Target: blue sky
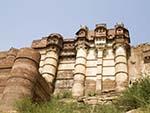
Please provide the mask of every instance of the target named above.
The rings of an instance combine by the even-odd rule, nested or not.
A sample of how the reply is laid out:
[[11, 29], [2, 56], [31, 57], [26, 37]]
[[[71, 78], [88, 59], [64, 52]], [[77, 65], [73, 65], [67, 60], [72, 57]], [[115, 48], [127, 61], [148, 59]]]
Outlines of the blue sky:
[[79, 29], [80, 25], [87, 25], [91, 29], [95, 29], [95, 24], [100, 23], [107, 23], [108, 28], [113, 27], [118, 21], [122, 21], [129, 30], [130, 32], [131, 42], [133, 46], [137, 44], [146, 42], [150, 42], [150, 0], [0, 0], [0, 50], [6, 50], [12, 47], [19, 48], [31, 45], [33, 39], [37, 39], [41, 39], [40, 38], [48, 35], [54, 32], [57, 32], [61, 34], [65, 37], [75, 37], [75, 32]]

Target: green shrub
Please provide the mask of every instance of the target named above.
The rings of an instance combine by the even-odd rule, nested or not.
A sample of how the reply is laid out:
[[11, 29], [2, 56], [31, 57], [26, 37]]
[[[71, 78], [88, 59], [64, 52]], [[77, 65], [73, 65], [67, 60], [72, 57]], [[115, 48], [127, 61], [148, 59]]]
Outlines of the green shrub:
[[53, 96], [53, 98], [59, 99], [68, 98], [72, 98], [72, 95], [71, 91], [61, 91], [61, 92]]
[[[139, 113], [150, 113], [150, 78], [148, 77], [146, 77], [136, 82], [130, 87], [125, 90], [121, 95], [118, 100], [117, 103], [108, 105], [88, 105], [81, 103], [80, 103], [73, 101], [65, 102], [64, 98], [68, 99], [71, 98], [71, 92], [63, 92], [58, 95], [54, 96], [51, 100], [51, 101], [43, 103], [34, 103], [29, 99], [25, 99], [17, 103], [17, 106], [20, 113], [121, 113], [128, 110], [140, 108], [138, 112]], [[64, 101], [59, 101], [62, 99]], [[122, 108], [121, 110], [119, 109]]]
[[33, 108], [37, 107], [37, 103], [35, 103], [33, 104], [31, 100], [27, 98], [28, 99], [23, 99], [17, 102], [16, 105], [19, 111], [21, 110], [21, 113], [33, 113], [35, 109]]
[[32, 103], [29, 99], [20, 101], [18, 105], [18, 109], [20, 113], [122, 113], [113, 105], [89, 105], [85, 104], [72, 101], [72, 102], [67, 103], [60, 101], [58, 100], [60, 99], [53, 98], [51, 101], [43, 103], [38, 104], [36, 103]]
[[96, 93], [91, 91], [91, 92], [88, 93], [88, 96], [92, 97], [90, 96], [96, 96]]
[[111, 104], [107, 105], [98, 105], [100, 106], [97, 105], [95, 109], [95, 112], [93, 113], [123, 113], [123, 111], [119, 110], [115, 105]]
[[118, 101], [118, 105], [125, 109], [126, 110], [135, 109], [141, 107], [143, 107], [149, 104], [150, 104], [150, 78], [148, 77], [144, 78], [143, 78], [133, 84], [133, 85], [123, 92]]
[[[34, 103], [29, 99], [25, 99], [18, 102], [17, 101], [17, 106], [20, 113], [121, 113], [125, 110], [126, 111], [128, 110], [140, 108], [138, 112], [139, 113], [150, 113], [150, 78], [148, 77], [146, 77], [136, 82], [130, 87], [125, 90], [121, 95], [118, 100], [117, 103], [108, 105], [85, 105], [87, 104], [80, 103], [73, 101], [66, 102], [64, 101], [60, 101], [62, 98], [62, 100], [72, 98], [71, 96], [71, 92], [67, 92], [65, 91], [55, 96], [51, 99], [51, 101], [43, 103]], [[122, 109], [120, 111], [120, 108], [124, 108]], [[91, 94], [92, 96], [95, 94]]]

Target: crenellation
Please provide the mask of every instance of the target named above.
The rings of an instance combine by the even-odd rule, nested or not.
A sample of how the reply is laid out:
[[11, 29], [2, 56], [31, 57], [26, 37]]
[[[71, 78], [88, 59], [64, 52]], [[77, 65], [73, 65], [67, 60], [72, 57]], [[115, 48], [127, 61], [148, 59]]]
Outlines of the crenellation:
[[42, 39], [37, 40], [33, 40], [31, 47], [35, 49], [45, 48], [47, 45], [47, 37], [43, 37]]

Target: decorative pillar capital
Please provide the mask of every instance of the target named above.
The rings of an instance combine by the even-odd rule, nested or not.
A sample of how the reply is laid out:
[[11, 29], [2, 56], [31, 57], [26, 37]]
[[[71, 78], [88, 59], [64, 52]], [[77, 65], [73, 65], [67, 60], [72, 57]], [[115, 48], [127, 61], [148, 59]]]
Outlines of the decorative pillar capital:
[[81, 41], [77, 41], [75, 45], [76, 46], [76, 50], [77, 50], [81, 48], [85, 50], [86, 51], [87, 51], [89, 47], [87, 42], [85, 41], [79, 42]]
[[80, 28], [76, 33], [76, 41], [75, 45], [76, 49], [77, 50], [81, 48], [85, 50], [87, 50], [89, 45], [88, 46], [88, 41], [87, 37], [88, 33], [88, 27], [86, 26], [81, 26]]
[[49, 46], [46, 50], [46, 52], [48, 52], [52, 51], [58, 54], [59, 54], [61, 49], [56, 47], [57, 46]]
[[105, 45], [96, 45], [96, 49], [99, 51], [100, 49], [101, 51], [105, 49]]
[[77, 39], [80, 38], [86, 38], [88, 34], [88, 30], [89, 30], [87, 26], [82, 26], [84, 25], [80, 26], [80, 29], [76, 32], [77, 38]]
[[126, 49], [127, 59], [129, 57], [131, 53], [130, 49], [130, 45], [127, 43], [116, 43], [113, 45], [114, 53], [116, 50], [117, 49], [120, 47], [122, 47], [125, 51]]
[[47, 47], [49, 47], [49, 51], [56, 51], [56, 52], [62, 49], [63, 45], [63, 38], [60, 34], [56, 33], [54, 33], [50, 34], [47, 38]]

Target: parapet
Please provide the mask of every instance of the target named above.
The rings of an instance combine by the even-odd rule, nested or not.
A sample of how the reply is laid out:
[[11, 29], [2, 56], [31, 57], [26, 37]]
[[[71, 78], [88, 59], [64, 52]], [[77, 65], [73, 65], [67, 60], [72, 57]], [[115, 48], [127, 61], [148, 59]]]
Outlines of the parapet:
[[[96, 24], [94, 29], [93, 30], [88, 28], [87, 26], [80, 26], [79, 30], [74, 34], [77, 36], [73, 37], [72, 37], [68, 39], [64, 37], [64, 40], [62, 35], [61, 37], [61, 35], [57, 33], [53, 33], [48, 36], [44, 37], [43, 38], [39, 40], [35, 40], [32, 42], [32, 46], [31, 47], [35, 49], [42, 49], [48, 47], [50, 45], [56, 45], [60, 48], [62, 49], [66, 49], [67, 46], [64, 46], [70, 43], [71, 40], [72, 44], [74, 43], [74, 47], [76, 42], [79, 38], [85, 38], [87, 42], [94, 41], [95, 39], [95, 37], [105, 37], [107, 42], [111, 41], [115, 41], [116, 38], [116, 42], [118, 41], [122, 41], [122, 40], [115, 37], [123, 35], [121, 36], [123, 36], [125, 40], [124, 39], [124, 43], [130, 43], [130, 38], [128, 29], [126, 28], [125, 27], [123, 23], [118, 23], [112, 28], [107, 28], [107, 25], [104, 23], [99, 23], [101, 24]], [[68, 47], [70, 47], [69, 45]]]
[[33, 40], [31, 47], [35, 49], [44, 48], [47, 46], [47, 37], [43, 37], [42, 39], [37, 40]]
[[31, 48], [24, 48], [20, 49], [20, 50], [17, 55], [16, 60], [19, 59], [25, 59], [25, 58], [33, 61], [38, 64], [39, 64], [40, 58], [40, 54], [36, 51]]
[[57, 33], [53, 33], [48, 36], [46, 37], [41, 38], [43, 39], [37, 40], [33, 40], [32, 45], [31, 47], [35, 49], [41, 49], [53, 44], [53, 45], [57, 45], [58, 47], [62, 48], [63, 41], [63, 37], [59, 34]]

